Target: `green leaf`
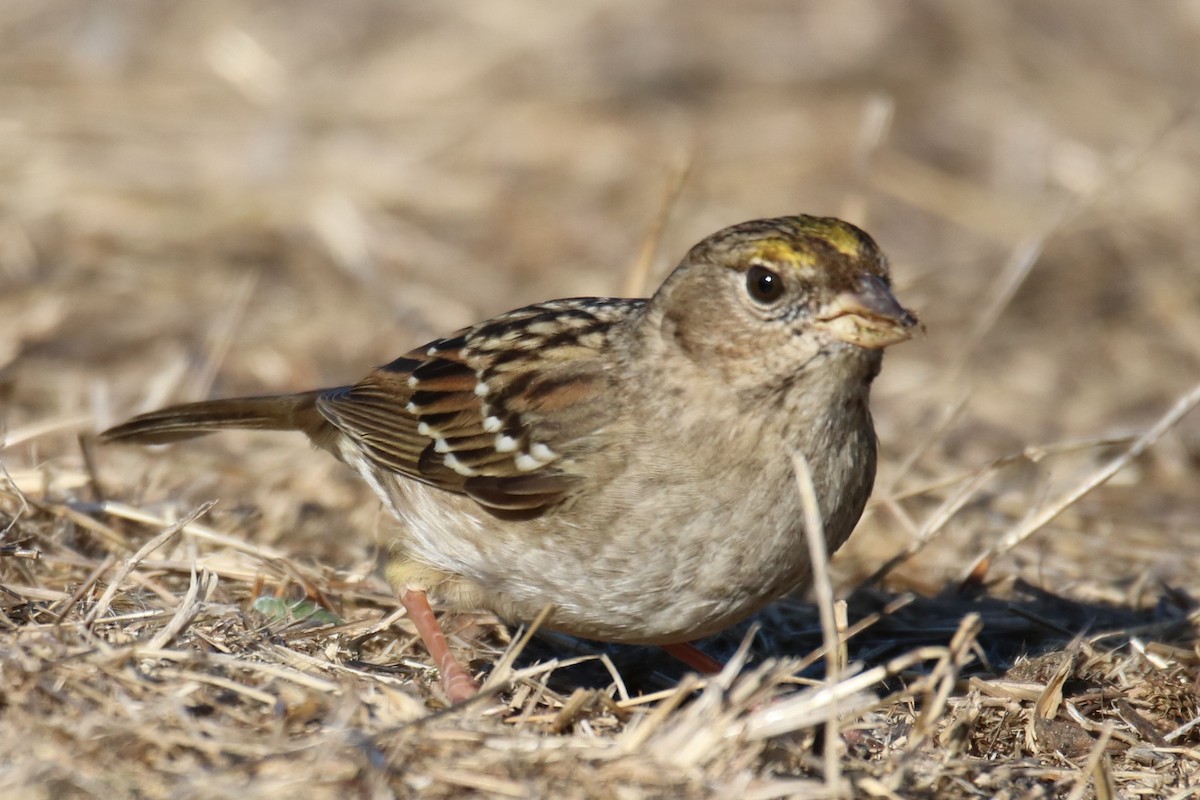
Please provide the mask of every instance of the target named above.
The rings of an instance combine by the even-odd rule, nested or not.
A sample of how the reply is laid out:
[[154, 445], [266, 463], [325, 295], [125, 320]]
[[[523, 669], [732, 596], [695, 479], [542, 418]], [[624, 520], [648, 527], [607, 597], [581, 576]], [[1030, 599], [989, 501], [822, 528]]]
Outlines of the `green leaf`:
[[290, 602], [285, 599], [268, 595], [264, 595], [257, 598], [253, 604], [253, 609], [274, 621], [287, 622], [303, 622], [315, 625], [339, 624], [344, 621], [335, 614], [308, 600], [302, 600], [295, 602]]

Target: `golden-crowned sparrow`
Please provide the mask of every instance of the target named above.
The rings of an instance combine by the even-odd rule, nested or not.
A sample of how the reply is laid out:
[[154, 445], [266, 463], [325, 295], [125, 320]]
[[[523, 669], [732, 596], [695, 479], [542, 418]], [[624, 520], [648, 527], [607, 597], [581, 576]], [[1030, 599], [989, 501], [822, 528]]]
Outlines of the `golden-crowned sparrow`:
[[883, 347], [908, 339], [917, 320], [892, 295], [885, 258], [868, 234], [838, 219], [797, 216], [747, 222], [718, 232], [697, 244], [650, 299], [577, 298], [552, 301], [514, 310], [418, 348], [347, 386], [294, 394], [199, 402], [141, 415], [102, 434], [102, 439], [165, 443], [225, 428], [299, 430], [363, 476], [401, 524], [386, 571], [442, 672], [443, 686], [454, 701], [471, 695], [476, 684], [450, 653], [426, 597], [459, 609], [489, 609], [508, 619], [529, 620], [549, 605], [548, 627], [595, 640], [671, 645], [704, 636], [737, 622], [809, 579], [810, 565], [791, 457], [798, 452], [809, 461], [828, 545], [834, 549], [847, 538], [865, 506], [875, 475], [876, 443], [868, 403], [870, 383], [880, 370]]

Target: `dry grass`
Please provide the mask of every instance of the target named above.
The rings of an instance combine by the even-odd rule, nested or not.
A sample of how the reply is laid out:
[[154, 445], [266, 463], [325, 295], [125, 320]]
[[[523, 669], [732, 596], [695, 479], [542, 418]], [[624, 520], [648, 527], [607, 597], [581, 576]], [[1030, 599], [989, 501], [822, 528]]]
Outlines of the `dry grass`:
[[[0, 795], [7, 797], [1070, 797], [1191, 797], [1200, 785], [1200, 412], [1186, 414], [1200, 376], [1200, 133], [1200, 9], [1193, 3], [1096, 7], [1093, 3], [622, 3], [399, 3], [93, 4], [33, 0], [0, 8], [0, 709]], [[902, 298], [923, 313], [929, 336], [892, 352], [874, 399], [885, 459], [871, 511], [833, 564], [838, 652], [826, 653], [817, 605], [795, 597], [709, 645], [730, 669], [704, 684], [653, 653], [545, 637], [517, 641], [493, 619], [459, 619], [456, 645], [497, 674], [494, 692], [462, 708], [440, 710], [432, 668], [376, 569], [389, 524], [366, 488], [297, 438], [231, 434], [164, 450], [85, 449], [78, 436], [165, 401], [346, 382], [427, 337], [528, 301], [653, 284], [689, 243], [729, 222], [795, 211], [842, 214], [866, 226], [891, 254]]]

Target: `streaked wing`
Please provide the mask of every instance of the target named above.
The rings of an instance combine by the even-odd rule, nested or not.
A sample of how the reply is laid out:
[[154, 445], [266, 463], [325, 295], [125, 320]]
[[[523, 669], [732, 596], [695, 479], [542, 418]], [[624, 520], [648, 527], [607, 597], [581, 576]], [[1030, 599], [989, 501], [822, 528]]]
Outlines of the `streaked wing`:
[[570, 471], [571, 456], [586, 446], [586, 437], [607, 423], [613, 415], [614, 363], [605, 354], [611, 333], [644, 306], [644, 301], [588, 298], [556, 301], [519, 309], [413, 351], [375, 371], [357, 384], [325, 393], [316, 401], [320, 413], [350, 438], [376, 466], [451, 491], [467, 494], [493, 513], [535, 515], [567, 498], [580, 479]]

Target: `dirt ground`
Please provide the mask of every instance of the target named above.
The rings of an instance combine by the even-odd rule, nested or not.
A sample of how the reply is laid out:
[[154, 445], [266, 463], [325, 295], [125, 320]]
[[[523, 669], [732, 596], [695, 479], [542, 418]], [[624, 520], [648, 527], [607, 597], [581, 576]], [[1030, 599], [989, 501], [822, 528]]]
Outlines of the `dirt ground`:
[[[716, 2], [392, 2], [106, 3], [12, 0], [0, 6], [0, 736], [0, 796], [17, 798], [664, 797], [1189, 798], [1200, 791], [1200, 411], [1200, 294], [1200, 3]], [[705, 644], [731, 667], [704, 682], [653, 652], [519, 633], [488, 618], [448, 620], [455, 649], [497, 688], [466, 707], [445, 709], [432, 666], [378, 571], [391, 524], [366, 485], [295, 435], [227, 434], [153, 450], [90, 446], [87, 436], [132, 414], [171, 402], [346, 383], [424, 341], [500, 311], [551, 297], [649, 292], [691, 244], [728, 223], [800, 212], [842, 216], [868, 229], [890, 256], [898, 295], [921, 314], [927, 334], [890, 351], [872, 401], [882, 449], [876, 492], [864, 521], [832, 563], [834, 594], [847, 602], [836, 675], [826, 684], [821, 625], [812, 593], [799, 593], [761, 614], [743, 666], [744, 625]]]

